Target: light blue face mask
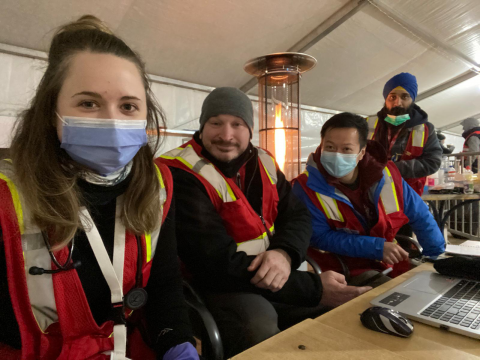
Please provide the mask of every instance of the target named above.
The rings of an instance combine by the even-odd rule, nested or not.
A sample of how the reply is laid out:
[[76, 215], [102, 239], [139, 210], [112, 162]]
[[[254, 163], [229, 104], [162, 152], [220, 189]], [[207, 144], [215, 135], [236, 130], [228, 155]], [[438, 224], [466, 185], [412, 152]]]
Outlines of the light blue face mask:
[[410, 117], [409, 114], [403, 114], [405, 115], [400, 115], [396, 116], [392, 115], [387, 115], [387, 118], [386, 116], [385, 121], [395, 126], [399, 126], [411, 118]]
[[322, 151], [321, 156], [321, 163], [326, 171], [332, 176], [337, 178], [341, 178], [345, 176], [351, 172], [356, 168], [357, 164], [357, 160], [358, 154], [345, 154], [334, 152]]
[[126, 166], [133, 158], [141, 148], [147, 144], [146, 125], [146, 120], [125, 120], [105, 119], [87, 118], [66, 116], [62, 118], [57, 114], [63, 122], [63, 130], [61, 146], [73, 160], [87, 167], [101, 175], [108, 175]]

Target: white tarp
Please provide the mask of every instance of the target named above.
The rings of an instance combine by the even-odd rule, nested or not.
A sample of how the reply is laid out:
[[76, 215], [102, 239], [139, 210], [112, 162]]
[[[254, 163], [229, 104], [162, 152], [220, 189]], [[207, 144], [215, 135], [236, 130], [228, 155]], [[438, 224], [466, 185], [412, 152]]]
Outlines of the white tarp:
[[[243, 64], [250, 58], [272, 52], [285, 51], [346, 5], [355, 4], [357, 0], [237, 1], [208, 0], [200, 2], [194, 0], [176, 1], [158, 0], [86, 1], [81, 4], [72, 0], [4, 0], [0, 20], [0, 42], [46, 52], [55, 27], [79, 17], [86, 11], [103, 19], [143, 57], [151, 74], [209, 86], [241, 86], [250, 78], [243, 70]], [[305, 51], [318, 59], [318, 65], [303, 76], [301, 88], [302, 104], [321, 108], [354, 112], [367, 115], [377, 112], [383, 105], [382, 86], [392, 76], [404, 70], [413, 73], [418, 79], [419, 93], [423, 93], [467, 72], [480, 69], [480, 0], [366, 0], [368, 4]], [[9, 116], [26, 107], [43, 72], [44, 61], [2, 53], [0, 57], [0, 115]], [[430, 115], [430, 121], [438, 127], [457, 122], [466, 117], [480, 113], [478, 97], [480, 89], [478, 76], [419, 102], [420, 106]], [[196, 129], [202, 101], [208, 92], [154, 83], [154, 92], [167, 114], [169, 128]], [[304, 124], [302, 147], [307, 152], [313, 148], [323, 120], [312, 120], [316, 126], [311, 129]], [[301, 114], [306, 123], [308, 116]], [[396, 21], [388, 12], [400, 19]]]

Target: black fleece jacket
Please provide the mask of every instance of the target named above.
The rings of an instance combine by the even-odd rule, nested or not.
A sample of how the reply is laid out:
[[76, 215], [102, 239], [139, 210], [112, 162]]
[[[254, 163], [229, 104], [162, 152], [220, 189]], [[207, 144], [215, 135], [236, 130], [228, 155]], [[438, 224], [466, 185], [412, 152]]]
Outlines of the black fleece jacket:
[[[410, 119], [400, 126], [394, 126], [384, 121], [387, 115], [387, 110], [384, 108], [377, 113], [379, 120], [378, 126], [379, 128], [375, 136], [375, 140], [381, 143], [387, 151], [389, 157], [396, 165], [404, 179], [425, 177], [434, 173], [438, 170], [441, 164], [442, 156], [442, 149], [438, 140], [434, 125], [429, 122], [427, 113], [421, 109], [418, 105], [414, 104], [409, 111]], [[406, 148], [410, 134], [414, 127], [421, 124], [425, 124], [428, 129], [428, 137], [424, 145], [423, 153], [420, 157], [409, 160], [402, 160], [402, 156]], [[400, 131], [394, 144], [388, 143], [388, 131], [389, 127], [391, 132]]]
[[[161, 230], [151, 269], [151, 274], [146, 289], [148, 296], [148, 301], [144, 310], [147, 327], [148, 335], [159, 359], [163, 358], [164, 353], [173, 346], [186, 342], [195, 343], [192, 335], [187, 311], [183, 296], [183, 291], [176, 248], [175, 227], [175, 207], [173, 201]], [[73, 253], [73, 261], [80, 260], [82, 264], [77, 270], [81, 282], [94, 319], [100, 325], [111, 318], [110, 290], [103, 276], [84, 232], [82, 231], [77, 236]], [[85, 199], [89, 204], [89, 211], [99, 231], [109, 256], [113, 259], [113, 252], [116, 198], [126, 191], [130, 181], [129, 177], [119, 184], [109, 187], [90, 184], [84, 181], [79, 181], [79, 186]], [[8, 289], [5, 256], [0, 227], [0, 309], [0, 343], [4, 343], [14, 348], [21, 349], [20, 334], [13, 310]], [[158, 335], [166, 328], [173, 329], [160, 336]]]
[[[321, 282], [318, 276], [310, 273], [295, 270], [304, 261], [312, 232], [309, 210], [292, 193], [290, 184], [285, 178], [284, 174], [277, 168], [277, 190], [279, 195], [278, 214], [275, 223], [275, 231], [268, 250], [281, 249], [288, 253], [292, 261], [292, 271], [289, 279], [281, 290], [275, 293], [257, 288], [249, 283], [255, 273], [246, 270], [255, 256], [247, 256], [245, 252], [237, 252], [237, 246], [234, 240], [227, 232], [222, 219], [215, 209], [203, 184], [193, 175], [183, 170], [171, 167], [174, 183], [174, 194], [176, 205], [176, 226], [179, 255], [197, 286], [208, 291], [221, 292], [250, 292], [260, 294], [271, 301], [300, 306], [315, 306], [319, 304], [322, 292]], [[202, 155], [209, 160], [228, 177], [237, 178], [241, 168], [245, 166], [244, 179], [240, 179], [245, 186], [243, 191], [253, 209], [259, 214], [262, 194], [262, 187], [260, 173], [258, 167], [258, 156], [256, 148], [250, 144], [246, 151], [238, 158], [229, 163], [221, 163], [203, 149]], [[203, 146], [197, 134], [193, 138]]]

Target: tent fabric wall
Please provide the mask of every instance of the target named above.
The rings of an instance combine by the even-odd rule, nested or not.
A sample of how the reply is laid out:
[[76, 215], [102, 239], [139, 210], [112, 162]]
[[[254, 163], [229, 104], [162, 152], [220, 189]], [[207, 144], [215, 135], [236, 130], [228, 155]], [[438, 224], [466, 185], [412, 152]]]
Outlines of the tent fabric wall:
[[[89, 0], [81, 5], [72, 0], [4, 0], [4, 11], [0, 15], [0, 42], [37, 51], [46, 51], [55, 28], [88, 12], [101, 18], [134, 49], [141, 54], [151, 74], [196, 84], [241, 87], [251, 78], [243, 71], [243, 65], [248, 59], [272, 52], [287, 51], [311, 36], [312, 41], [302, 51], [317, 58], [318, 65], [302, 77], [302, 104], [320, 108], [354, 112], [367, 115], [376, 113], [383, 105], [382, 88], [391, 76], [403, 71], [412, 72], [417, 78], [421, 95], [466, 73], [477, 75], [480, 71], [480, 0], [299, 0], [294, 2], [268, 0], [260, 2], [253, 0], [237, 2], [217, 0], [198, 1], [190, 0], [176, 2], [145, 0], [105, 1], [101, 3]], [[430, 114], [430, 121], [438, 128], [480, 113], [480, 76], [475, 77], [420, 101], [419, 105]], [[0, 53], [0, 65], [8, 67], [0, 70], [0, 81], [8, 85], [0, 88], [0, 115], [6, 116], [24, 106], [41, 75], [42, 61], [28, 58], [12, 60], [10, 55]], [[167, 113], [171, 127], [183, 124], [199, 115], [199, 105], [207, 92], [154, 83], [155, 92]], [[335, 16], [346, 8], [352, 9], [341, 22]], [[305, 138], [314, 137], [306, 129]], [[256, 95], [253, 88], [248, 94]]]
[[[27, 107], [34, 94], [46, 67], [46, 61], [15, 55], [0, 53], [0, 80], [3, 86], [0, 90], [0, 149], [9, 147], [11, 140], [11, 133], [18, 114]], [[167, 128], [173, 130], [197, 130], [199, 126], [198, 120], [200, 116], [202, 104], [209, 92], [155, 82], [151, 82], [151, 87], [154, 94], [164, 111], [167, 121]], [[319, 143], [319, 135], [322, 124], [336, 111], [304, 109], [301, 113], [302, 149], [302, 159], [305, 161], [309, 153], [315, 150]], [[186, 137], [175, 137], [164, 138], [160, 154], [180, 145], [185, 141]], [[253, 142], [258, 145], [258, 104], [256, 97], [252, 97], [255, 116]]]

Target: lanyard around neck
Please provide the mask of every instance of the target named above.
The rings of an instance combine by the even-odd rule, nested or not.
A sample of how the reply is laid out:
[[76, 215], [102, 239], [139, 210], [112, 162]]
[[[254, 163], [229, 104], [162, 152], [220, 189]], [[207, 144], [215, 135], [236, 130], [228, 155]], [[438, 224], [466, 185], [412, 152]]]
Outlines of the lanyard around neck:
[[[103, 275], [111, 291], [111, 302], [114, 309], [121, 313], [121, 319], [123, 319], [124, 311], [123, 280], [125, 251], [126, 235], [126, 230], [120, 218], [123, 197], [117, 198], [115, 223], [113, 260], [112, 264], [99, 232], [90, 214], [86, 208], [80, 209], [80, 214], [87, 238]], [[125, 322], [116, 320], [114, 327], [114, 349], [111, 355], [111, 359], [120, 360], [126, 359], [126, 329]]]

